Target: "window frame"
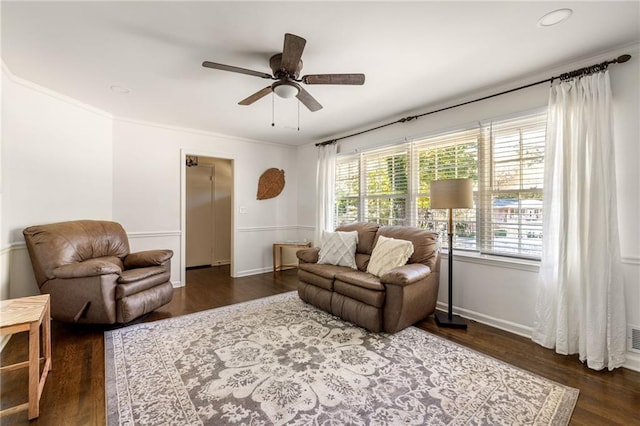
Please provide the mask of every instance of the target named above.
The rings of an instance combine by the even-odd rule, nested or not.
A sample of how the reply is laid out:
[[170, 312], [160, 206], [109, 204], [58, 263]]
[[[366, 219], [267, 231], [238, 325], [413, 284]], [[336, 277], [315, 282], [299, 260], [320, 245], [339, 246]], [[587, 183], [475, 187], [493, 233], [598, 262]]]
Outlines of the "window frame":
[[[538, 179], [539, 186], [535, 188], [524, 188], [522, 181], [529, 178], [525, 165], [529, 154], [523, 151], [523, 129], [531, 130], [534, 134], [541, 131], [543, 140], [540, 148], [533, 145], [534, 155], [530, 160], [543, 165], [537, 168], [544, 170], [544, 148], [546, 136], [546, 107], [495, 119], [478, 122], [468, 126], [434, 133], [396, 144], [375, 147], [355, 153], [340, 153], [336, 161], [336, 187], [334, 213], [336, 227], [348, 223], [340, 220], [353, 218], [338, 214], [339, 203], [346, 202], [357, 205], [356, 221], [371, 221], [385, 224], [419, 226], [429, 230], [428, 223], [434, 221], [436, 231], [447, 218], [448, 211], [426, 209], [436, 219], [429, 221], [427, 213], [422, 227], [419, 216], [425, 209], [419, 207], [420, 200], [429, 196], [421, 182], [420, 152], [429, 151], [429, 146], [438, 149], [449, 146], [475, 145], [475, 176], [471, 176], [474, 180], [474, 209], [453, 209], [455, 223], [472, 220], [459, 219], [471, 215], [474, 225], [465, 228], [469, 232], [465, 239], [454, 238], [454, 248], [471, 252], [529, 260], [539, 260], [542, 253], [523, 249], [523, 236], [529, 227], [523, 221], [527, 212], [536, 210], [522, 208], [522, 201], [528, 198], [541, 200], [540, 213], [534, 213], [535, 225], [541, 232], [543, 197], [543, 178]], [[406, 177], [406, 192], [368, 193], [367, 182], [367, 159], [395, 154], [405, 155]], [[506, 158], [505, 163], [517, 161], [519, 169], [517, 175], [519, 180], [517, 188], [495, 188], [496, 165], [501, 163], [492, 150], [497, 146], [494, 129], [509, 130], [509, 125], [514, 129], [521, 128], [518, 140], [519, 151], [516, 160]], [[517, 193], [518, 212], [515, 227], [517, 236], [517, 250], [501, 250], [495, 232], [493, 201], [496, 195]], [[371, 216], [368, 210], [368, 202], [376, 200], [389, 200], [404, 199], [404, 218], [389, 224], [390, 218]], [[357, 194], [338, 195], [341, 164], [357, 163], [359, 177]], [[441, 244], [446, 247], [448, 243], [447, 238], [441, 238]], [[476, 243], [470, 244], [469, 235], [474, 235]], [[457, 168], [453, 177], [469, 177], [464, 175], [457, 175]], [[435, 168], [436, 180], [439, 168], [436, 163]], [[389, 169], [394, 177], [398, 171]], [[504, 222], [511, 226], [515, 224]]]

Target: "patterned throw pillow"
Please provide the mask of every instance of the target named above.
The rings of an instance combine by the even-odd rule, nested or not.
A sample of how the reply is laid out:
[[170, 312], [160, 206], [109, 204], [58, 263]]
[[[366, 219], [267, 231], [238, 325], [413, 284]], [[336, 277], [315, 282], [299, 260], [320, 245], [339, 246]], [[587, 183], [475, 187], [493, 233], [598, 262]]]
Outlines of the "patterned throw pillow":
[[414, 249], [412, 242], [410, 241], [379, 236], [373, 251], [367, 268], [367, 272], [380, 277], [390, 270], [404, 265], [413, 253]]
[[355, 252], [358, 239], [358, 235], [357, 231], [345, 232], [341, 231], [333, 232], [324, 231], [322, 235], [321, 240], [318, 264], [329, 264], [343, 266], [347, 266], [357, 270], [355, 259]]

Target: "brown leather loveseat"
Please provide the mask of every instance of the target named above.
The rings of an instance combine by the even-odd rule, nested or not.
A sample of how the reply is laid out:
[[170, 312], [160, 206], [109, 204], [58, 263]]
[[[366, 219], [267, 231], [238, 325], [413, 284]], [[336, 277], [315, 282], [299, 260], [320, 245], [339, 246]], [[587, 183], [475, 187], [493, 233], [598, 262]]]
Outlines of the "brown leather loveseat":
[[37, 283], [42, 293], [49, 293], [51, 298], [51, 314], [54, 319], [67, 322], [92, 323], [126, 323], [171, 301], [173, 296], [173, 287], [170, 281], [170, 260], [174, 253], [170, 250], [152, 250], [134, 253], [130, 253], [127, 235], [120, 224], [107, 221], [80, 220], [28, 227], [23, 232]]
[[[400, 226], [383, 226], [373, 223], [355, 223], [337, 228], [336, 231], [357, 231], [358, 235], [355, 257], [357, 269], [329, 264], [318, 264], [319, 248], [302, 249], [298, 251], [299, 265], [298, 275], [299, 281], [298, 292], [301, 299], [317, 307], [374, 332], [394, 333], [426, 317], [434, 312], [437, 300], [439, 284], [439, 262], [438, 235], [420, 228]], [[366, 271], [373, 250], [380, 236], [412, 242], [414, 251], [405, 265], [391, 270], [378, 277]]]

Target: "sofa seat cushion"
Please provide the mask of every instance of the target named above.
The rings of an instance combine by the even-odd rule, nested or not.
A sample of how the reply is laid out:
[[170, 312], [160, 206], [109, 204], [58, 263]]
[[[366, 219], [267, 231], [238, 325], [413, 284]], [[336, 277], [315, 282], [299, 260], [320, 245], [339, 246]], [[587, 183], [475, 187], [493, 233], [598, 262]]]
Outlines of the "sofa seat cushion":
[[336, 293], [334, 293], [331, 302], [331, 313], [347, 321], [351, 322], [367, 329], [373, 332], [380, 332], [383, 328], [383, 310], [365, 303], [353, 299], [353, 298]]
[[336, 274], [335, 277], [336, 281], [340, 280], [339, 281], [359, 287], [370, 290], [379, 291], [385, 291], [385, 288], [383, 284], [381, 284], [380, 278], [373, 275], [369, 273], [357, 271], [348, 272], [341, 272]]
[[379, 278], [367, 273], [359, 272], [350, 273], [343, 273], [337, 274], [334, 284], [334, 292], [373, 307], [380, 308], [383, 306], [385, 298], [385, 288], [380, 282]]
[[299, 265], [298, 274], [299, 280], [318, 287], [331, 291], [333, 290], [334, 277], [338, 273], [349, 271], [353, 271], [354, 270], [348, 267], [322, 264], [310, 264], [300, 263]]
[[341, 266], [325, 264], [308, 264], [302, 263], [298, 265], [299, 270], [308, 272], [324, 278], [332, 280], [335, 278], [336, 274], [345, 272], [354, 271], [354, 269], [345, 266]]

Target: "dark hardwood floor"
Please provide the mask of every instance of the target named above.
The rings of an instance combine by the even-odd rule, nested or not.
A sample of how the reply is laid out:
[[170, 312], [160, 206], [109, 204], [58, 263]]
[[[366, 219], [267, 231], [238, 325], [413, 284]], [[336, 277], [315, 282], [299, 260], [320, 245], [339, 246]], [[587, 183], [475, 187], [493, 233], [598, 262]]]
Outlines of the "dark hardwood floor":
[[[423, 329], [521, 368], [580, 390], [580, 395], [571, 421], [571, 425], [640, 425], [640, 374], [626, 369], [597, 372], [590, 370], [578, 361], [577, 356], [562, 356], [541, 347], [524, 338], [471, 321], [467, 330], [439, 329], [431, 317], [415, 325]], [[104, 345], [103, 334], [109, 327], [66, 324], [53, 321], [52, 326], [53, 368], [47, 379], [40, 405], [40, 417], [30, 423], [34, 425], [101, 425], [105, 423]], [[142, 318], [139, 322], [163, 319], [294, 290], [297, 284], [296, 270], [280, 272], [274, 280], [272, 273], [233, 279], [229, 277], [228, 267], [187, 270], [187, 286], [176, 290], [172, 302], [159, 310]], [[1, 382], [1, 407], [5, 408], [26, 401], [27, 378], [26, 369], [2, 373]], [[0, 366], [27, 359], [26, 332], [13, 336], [0, 355]], [[28, 424], [26, 411], [0, 419], [0, 425], [19, 425]]]

